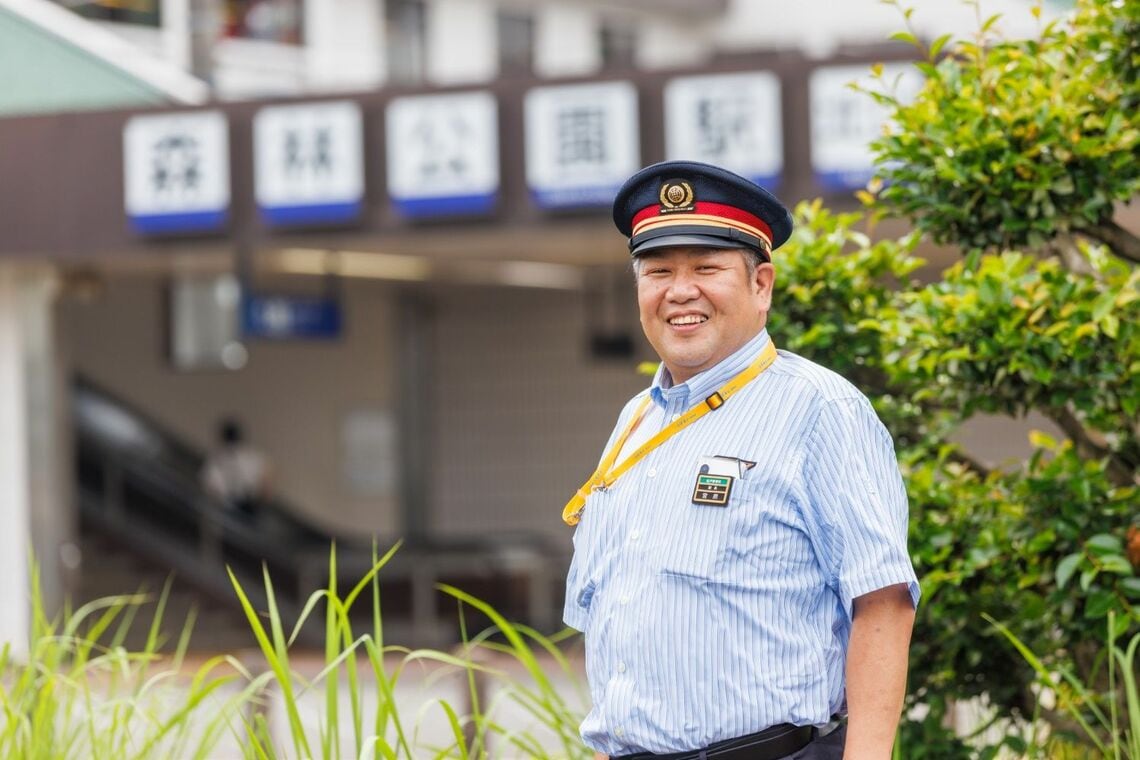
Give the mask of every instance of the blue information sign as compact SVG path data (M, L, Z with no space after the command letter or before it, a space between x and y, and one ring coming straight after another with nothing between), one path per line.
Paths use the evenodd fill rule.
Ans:
M342 323L342 314L339 302L330 298L312 298L276 295L271 296L249 294L243 297L241 313L243 336L250 338L293 339L328 339L340 337Z

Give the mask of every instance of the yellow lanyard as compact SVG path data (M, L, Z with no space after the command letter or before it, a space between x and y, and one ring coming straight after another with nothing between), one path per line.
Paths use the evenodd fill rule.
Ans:
M651 400L647 394L611 448L605 455L596 470L564 507L562 518L565 523L572 526L577 524L584 509L586 500L591 491L609 488L618 478L652 451L681 430L710 412L720 408L726 400L754 379L771 365L778 355L773 343L770 339L765 348L752 364L732 378L728 382L698 405L689 410L641 446L615 468L611 469L629 436L641 421Z

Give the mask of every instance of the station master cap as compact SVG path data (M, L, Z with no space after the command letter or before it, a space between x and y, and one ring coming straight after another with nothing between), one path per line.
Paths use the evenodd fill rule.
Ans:
M635 256L653 249L680 246L725 248L749 248L759 252L765 260L770 260L770 252L786 242L792 230L792 217L782 203L769 192L743 177L713 165L690 161L666 161L646 167L629 178L617 193L613 206L613 219L619 230L628 237L631 255Z

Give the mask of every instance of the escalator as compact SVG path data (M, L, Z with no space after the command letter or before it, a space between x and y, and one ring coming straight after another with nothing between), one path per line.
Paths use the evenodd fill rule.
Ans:
M330 542L337 541L338 552L350 567L369 563L371 547L347 537L333 536L297 517L295 511L279 499L264 504L253 521L211 500L198 484L205 453L186 443L140 410L89 380L78 377L73 385L72 408L76 438L77 494L82 529L173 575L181 585L190 586L207 601L240 607L226 569L230 567L257 609L266 607L262 570L263 565L273 580L276 601L286 623L293 623L309 592L326 584Z
M73 411L77 458L78 501L82 528L168 572L216 604L227 604L240 611L227 571L229 567L257 610L266 609L262 567L269 571L282 620L290 629L312 593L328 584L330 544L336 543L337 588L351 587L371 568L374 555L372 537L336 536L298 517L298 512L280 499L261 506L253 521L212 501L198 484L205 455L133 405L84 377L73 382ZM537 535L500 534L486 537L424 537L406 542L381 572L386 640L418 645L444 645L458 640L454 601L436 590L437 583L450 583L483 598L507 616L546 630L556 629L560 615L560 585L566 565L565 549ZM323 644L323 614L302 630L301 643ZM353 611L364 623L371 619L371 608L361 599ZM393 544L392 540L377 540L377 550L382 554Z

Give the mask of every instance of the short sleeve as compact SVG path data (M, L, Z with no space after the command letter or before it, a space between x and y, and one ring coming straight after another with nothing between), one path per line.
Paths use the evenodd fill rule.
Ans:
M895 584L907 584L913 605L918 603L920 591L907 546L908 512L907 499L891 437L866 399L862 396L825 402L805 444L803 472L809 504L809 524L814 523L820 534L821 559L850 619L855 598Z

